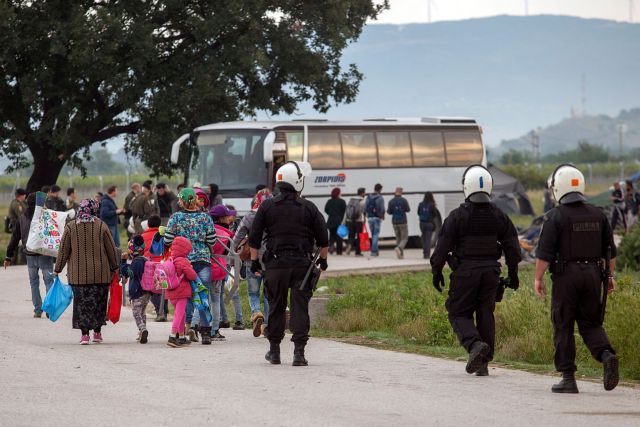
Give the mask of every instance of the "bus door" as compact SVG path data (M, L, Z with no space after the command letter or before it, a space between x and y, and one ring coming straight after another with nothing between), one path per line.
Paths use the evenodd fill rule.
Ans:
M275 186L277 170L288 161L303 161L303 155L304 128L300 126L292 126L276 130L275 142L273 148L273 161L270 166L269 175L271 178L270 187L272 190Z

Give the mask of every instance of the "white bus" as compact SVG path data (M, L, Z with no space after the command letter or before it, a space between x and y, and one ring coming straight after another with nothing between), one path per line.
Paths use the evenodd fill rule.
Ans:
M333 188L339 187L346 202L361 186L371 193L376 182L382 184L385 206L392 197L396 187L402 187L412 210L408 215L409 233L412 239L420 235L417 207L427 190L433 193L440 212L445 216L465 200L461 188L461 178L464 171L471 164L486 164L486 155L481 136L481 129L473 118L423 118L419 119L378 119L346 122L321 120L259 122L251 121L218 123L199 127L189 134L185 134L173 144L171 158L173 164L178 163L181 144L189 144L189 168L184 172L187 185L217 183L226 204L231 204L242 214L248 211L256 186L261 184L273 189L275 173L279 166L290 160L308 161L314 171L306 180L302 195L315 203L322 213ZM394 237L391 221L388 217L382 224L381 238Z

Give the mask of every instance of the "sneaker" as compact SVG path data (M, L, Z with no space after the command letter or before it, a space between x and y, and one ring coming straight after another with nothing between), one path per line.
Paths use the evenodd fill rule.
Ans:
M219 327L220 329L225 328L230 328L231 325L229 321L222 321L219 323Z
M155 322L166 322L167 320L167 319L166 315L158 315L155 320Z
M93 342L99 343L103 342L103 339L101 333L97 332L94 332L93 337Z
M238 321L236 321L232 329L235 330L243 330L245 329L244 322Z
M226 341L226 337L222 335L221 335L219 331L217 331L213 336L212 334L211 340L214 341Z
M42 316L42 311L35 311L33 317L36 318L41 318Z
M167 346L174 347L172 348L177 348L181 347L181 345L177 337L172 335L173 336L170 336L167 342Z
M82 345L88 345L90 344L90 340L89 335L82 335L79 344Z
M264 318L261 312L259 315L256 315L253 320L253 336L258 338L261 334L263 330L263 326Z
M197 326L190 329L188 334L190 342L199 342L199 337L198 330Z
M179 346L188 346L192 343L191 342L187 337L183 336L178 339Z
M402 251L399 247L395 247L395 249L394 250L398 259L402 259Z
M148 339L148 332L145 328L145 330L142 330L140 334L140 344L144 344L147 343Z

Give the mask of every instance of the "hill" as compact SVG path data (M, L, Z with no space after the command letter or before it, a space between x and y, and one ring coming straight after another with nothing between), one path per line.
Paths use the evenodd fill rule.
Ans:
M370 25L366 27L359 41L348 48L344 56L344 63L356 63L365 76L356 103L335 107L325 117L335 119L395 116L411 117L433 115L462 115L476 117L485 129L485 141L493 144L570 116L572 107L580 107L582 74L586 83L586 111L596 114L616 115L621 110L640 106L640 25L562 16L498 17L428 24L396 25ZM308 104L298 111L303 117L319 117Z
M623 134L624 152L640 147L640 108L629 110L624 110L615 117L604 115L576 117L562 120L558 123L537 130L540 146L540 155L542 156L572 149L581 141L587 141L592 144L600 145L608 149L611 154L619 156L619 128L622 124L626 129ZM502 141L500 146L492 149L490 154L494 157L510 149L519 150L531 150L531 135L527 133L519 138Z

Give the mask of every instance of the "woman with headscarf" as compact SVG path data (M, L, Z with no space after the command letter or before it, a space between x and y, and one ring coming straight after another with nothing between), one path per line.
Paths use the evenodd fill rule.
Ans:
M220 301L213 298L220 296L220 289L212 294L211 246L216 243L216 234L213 222L209 214L201 211L201 204L195 190L191 188L183 188L178 195L179 202L183 209L173 214L168 222L164 236L165 247L171 247L174 239L180 236L185 238L191 242L192 250L188 253L187 258L204 286L206 287L212 297L211 312L207 313L204 309L199 313L198 327L202 337L202 344L210 345L212 340L220 341L225 339L218 333L220 318ZM193 317L194 305L190 299L186 307L185 332L190 338L196 335L189 333ZM212 324L214 330L212 335Z
M266 335L266 329L268 322L269 305L266 293L263 292L264 307L264 311L261 310L260 297L260 289L263 282L263 278L252 273L250 269L250 258L243 263L242 268L247 281L249 302L252 314L251 318L253 325L253 335L258 338L261 334ZM241 244L248 245L246 239L249 234L259 206L266 200L272 197L271 191L265 188L258 191L253 200L251 211L245 215L242 219L234 237L233 244L233 248L237 249ZM259 253L260 260L266 249L264 238Z
M73 290L73 328L82 330L80 344L85 345L89 344L89 331L94 330L93 342L102 343L101 327L105 324L109 287L114 273L119 267L119 261L114 241L108 226L98 218L99 212L99 205L94 199L86 199L81 202L75 220L67 224L64 231L54 271L54 276L60 275L66 264L68 281Z
M330 234L329 243L329 250L332 254L335 251L337 255L342 255L342 250L343 240L337 233L338 227L342 224L346 210L346 202L340 196L341 192L339 188L334 188L331 193L331 197L327 202L325 206L325 212L328 216L327 221L327 226Z

